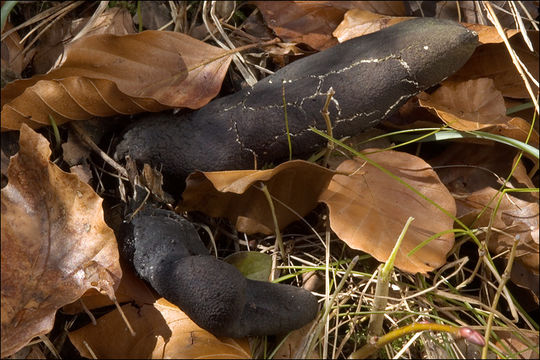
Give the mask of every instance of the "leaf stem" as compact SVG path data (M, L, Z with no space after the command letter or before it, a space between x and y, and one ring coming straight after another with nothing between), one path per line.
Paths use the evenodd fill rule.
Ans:
M430 331L434 331L447 332L459 338L463 338L477 345L483 345L483 340L479 333L467 327L457 327L450 325L431 323L414 323L394 330L385 335L375 339L350 355L348 359L364 359L370 357L372 354L386 345L408 334L429 330Z

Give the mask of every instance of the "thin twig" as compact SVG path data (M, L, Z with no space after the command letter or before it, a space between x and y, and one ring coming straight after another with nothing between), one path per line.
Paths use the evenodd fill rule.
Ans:
M128 174L125 168L123 167L98 147L91 138L87 135L85 133L77 123L72 121L70 122L70 126L81 140L87 145L95 152L100 155L102 159L116 170L124 177L128 177Z
M87 314L91 321L92 325L96 326L97 324L97 322L94 316L90 311L83 301L82 296L79 300L80 303L85 313Z
M331 237L329 216L327 213L326 224L326 229L325 236L326 243L325 250L325 309L330 308L330 278L329 274L330 260L330 237ZM327 317L325 323L323 346L323 354L322 359L328 359L328 347L329 325L330 321Z
M485 339L485 344L482 350L482 358L487 358L488 349L489 345L489 339L491 334L491 330L494 318L494 314L498 304L501 295L506 288L506 282L510 279L511 273L512 268L516 253L517 247L520 241L519 235L516 235L506 267L503 273L499 282L499 286L492 302L491 309L494 310L490 312L486 326L485 334L484 341ZM508 302L511 303L511 299L507 299Z
M275 247L278 247L281 253L282 259L285 260L286 258L286 253L284 248L278 221L274 205L272 199L272 197L266 185L262 181L260 189L263 191L269 205L274 225L274 230L276 238ZM275 273L277 270L276 266L277 262L277 258L275 252L272 259L273 260L272 273L272 281L275 277Z
M522 78L531 99L534 103L536 112L540 112L539 106L537 98L532 89L527 77L524 72L521 62L518 58L517 55L511 46L497 17L489 1L484 1L482 2L488 14L488 17L495 26L499 35L504 42L510 55L517 70Z

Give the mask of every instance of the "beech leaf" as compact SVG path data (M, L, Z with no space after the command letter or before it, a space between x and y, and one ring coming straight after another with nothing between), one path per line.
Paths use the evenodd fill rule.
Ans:
M498 230L491 232L487 246L494 255L505 253L507 257L516 237L521 241L516 250L515 266L520 262L537 280L539 272L540 254L538 233L539 229L539 217L538 192L534 191L535 187L522 163L516 164L513 176L509 179L508 188L529 188L532 192L509 192L503 195L499 192L503 179L507 178L514 164L516 152L501 144L484 145L460 143L447 148L444 153L432 160L433 166L453 164L453 167L441 167L437 173L456 199L458 218L467 225L477 228L491 227ZM514 277L514 271L512 280L518 284L529 289L539 295L538 281L528 282L529 276ZM501 202L493 216L500 197ZM482 240L486 234L478 234Z
M430 203L405 186L375 167L360 159L343 161L335 171L349 175L335 174L326 191L322 193L320 200L328 205L330 216L330 226L337 236L351 247L368 253L383 263L387 260L407 220L411 216L415 218L404 238L395 261L395 266L404 271L412 273L430 271L444 264L446 260L446 255L454 244L454 233L447 233L433 240L409 257L409 252L433 235L453 228L453 219ZM421 193L438 204L451 215L456 215L455 201L431 167L420 158L406 153L394 151L374 152L378 149L367 149L362 152L374 161L416 189Z
M223 49L212 46L180 33L164 31L145 31L141 33L120 36L108 34L89 36L76 41L66 52L66 61L59 67L44 75L38 75L29 79L12 82L2 89L2 129L18 129L23 122L35 127L51 124L47 115L52 115L58 125L71 120L85 120L95 116L106 116L164 110L169 108L184 107L195 109L202 107L218 94L223 79L230 63L232 54Z
M391 26L399 22L411 19L411 17L397 17L385 15L381 15L365 10L358 8L354 8L346 12L343 20L335 30L334 29L333 35L337 38L340 43L353 38L375 32L380 30L383 28Z
M493 80L488 78L482 78L459 83L447 82L443 83L434 93L430 94L423 92L418 95L420 105L433 111L446 123L451 127L455 129L464 131L477 130L498 124L503 124L507 121L505 104L501 92L496 89Z
M201 359L199 358L230 359L251 358L249 343L244 339L217 338L210 333L200 328L185 315L182 311L172 304L161 298L152 305L146 304L138 308L130 304L122 306L123 312L136 333L136 337L131 336L117 309L111 312L97 320L97 326L90 324L78 330L69 333L70 340L84 357L93 358L85 343L85 341L98 358L138 358L143 359L182 358Z
M214 217L226 217L236 226L237 230L248 234L257 233L274 234L274 225L268 201L257 185L260 181L265 183L271 195L279 201L273 200L277 218L280 229L299 219L317 206L317 198L330 181L333 171L303 160L293 160L281 164L274 169L264 170L249 170L206 172L195 172L190 174L186 181L186 188L183 194L182 210L189 211L200 211ZM281 202L293 209L297 214L286 208Z
M331 34L342 20L345 12L350 9L357 8L376 12L387 15L405 15L405 8L402 1L324 1L310 2L288 1L255 1L254 3L262 13L267 24L281 38L287 42L305 43L317 50L322 50L337 44L337 40Z
M49 161L51 151L45 138L23 124L20 134L20 151L11 159L8 171L8 184L1 190L1 289L1 330L2 357L14 353L36 336L48 333L52 329L57 309L80 298L87 290L93 288L114 298L114 290L122 276L117 245L113 231L107 226L103 219L102 200L86 183L80 181L76 175L66 173Z
M481 33L480 41L488 42L478 47L471 57L461 69L449 78L449 80L456 82L488 77L494 80L496 88L506 97L525 99L531 98L520 75L516 69L512 60L504 43L500 42L496 43L491 36L486 36ZM535 79L539 79L539 64L538 60L539 38L538 31L529 31L528 36L532 43L535 50L532 53L524 42L521 34L513 35L507 31L510 45L527 69L531 76ZM538 93L538 88L535 83L530 81L533 93ZM495 30L492 28L491 33Z

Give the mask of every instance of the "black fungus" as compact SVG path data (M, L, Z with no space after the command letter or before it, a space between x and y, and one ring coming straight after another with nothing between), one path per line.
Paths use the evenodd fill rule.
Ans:
M311 293L298 287L246 279L242 273L233 266L209 255L193 225L182 217L170 211L147 207L136 214L134 218L123 225L121 237L123 241L122 252L132 263L139 276L149 282L160 295L183 310L196 324L217 336L234 337L281 334L301 327L315 318L318 308L317 300Z
M310 125L325 130L326 125L320 113L331 86L335 92L329 110L335 138L354 135L377 124L399 109L409 98L447 78L465 64L477 45L477 34L452 21L429 18L418 18L403 22L374 33L352 39L323 51L293 62L250 87L231 95L217 99L195 112L178 116L167 113L146 114L125 133L116 150L116 158L130 154L132 159L162 167L165 175L182 181L193 170L210 171L254 168L255 158L258 164L275 163L288 157L289 149L283 109L282 90L284 86L293 154L300 157L312 153L328 141L309 130Z

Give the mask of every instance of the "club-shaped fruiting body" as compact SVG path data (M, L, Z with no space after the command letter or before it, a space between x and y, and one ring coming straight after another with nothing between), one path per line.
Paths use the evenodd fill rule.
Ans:
M326 124L320 113L330 87L335 90L329 108L334 137L350 136L372 127L392 114L412 96L440 82L458 70L469 58L477 45L477 34L452 21L429 18L418 18L402 22L374 33L352 39L323 51L293 62L250 87L231 95L214 100L199 110L186 115L176 116L169 113L146 114L125 133L116 150L117 159L129 154L133 159L162 168L165 175L181 181L193 170L210 171L254 168L255 158L260 166L267 163L277 163L290 155L284 114L282 92L284 87L293 156L305 156L326 143L326 139L308 130L311 126L326 130Z
M301 327L315 318L318 310L317 300L311 293L298 287L246 279L242 273L233 266L209 255L193 225L187 220L173 212L149 207L136 214L134 218L124 224L121 237L123 241L122 252L132 263L139 276L149 282L160 295L180 308L199 326L217 336L232 337L283 334Z

